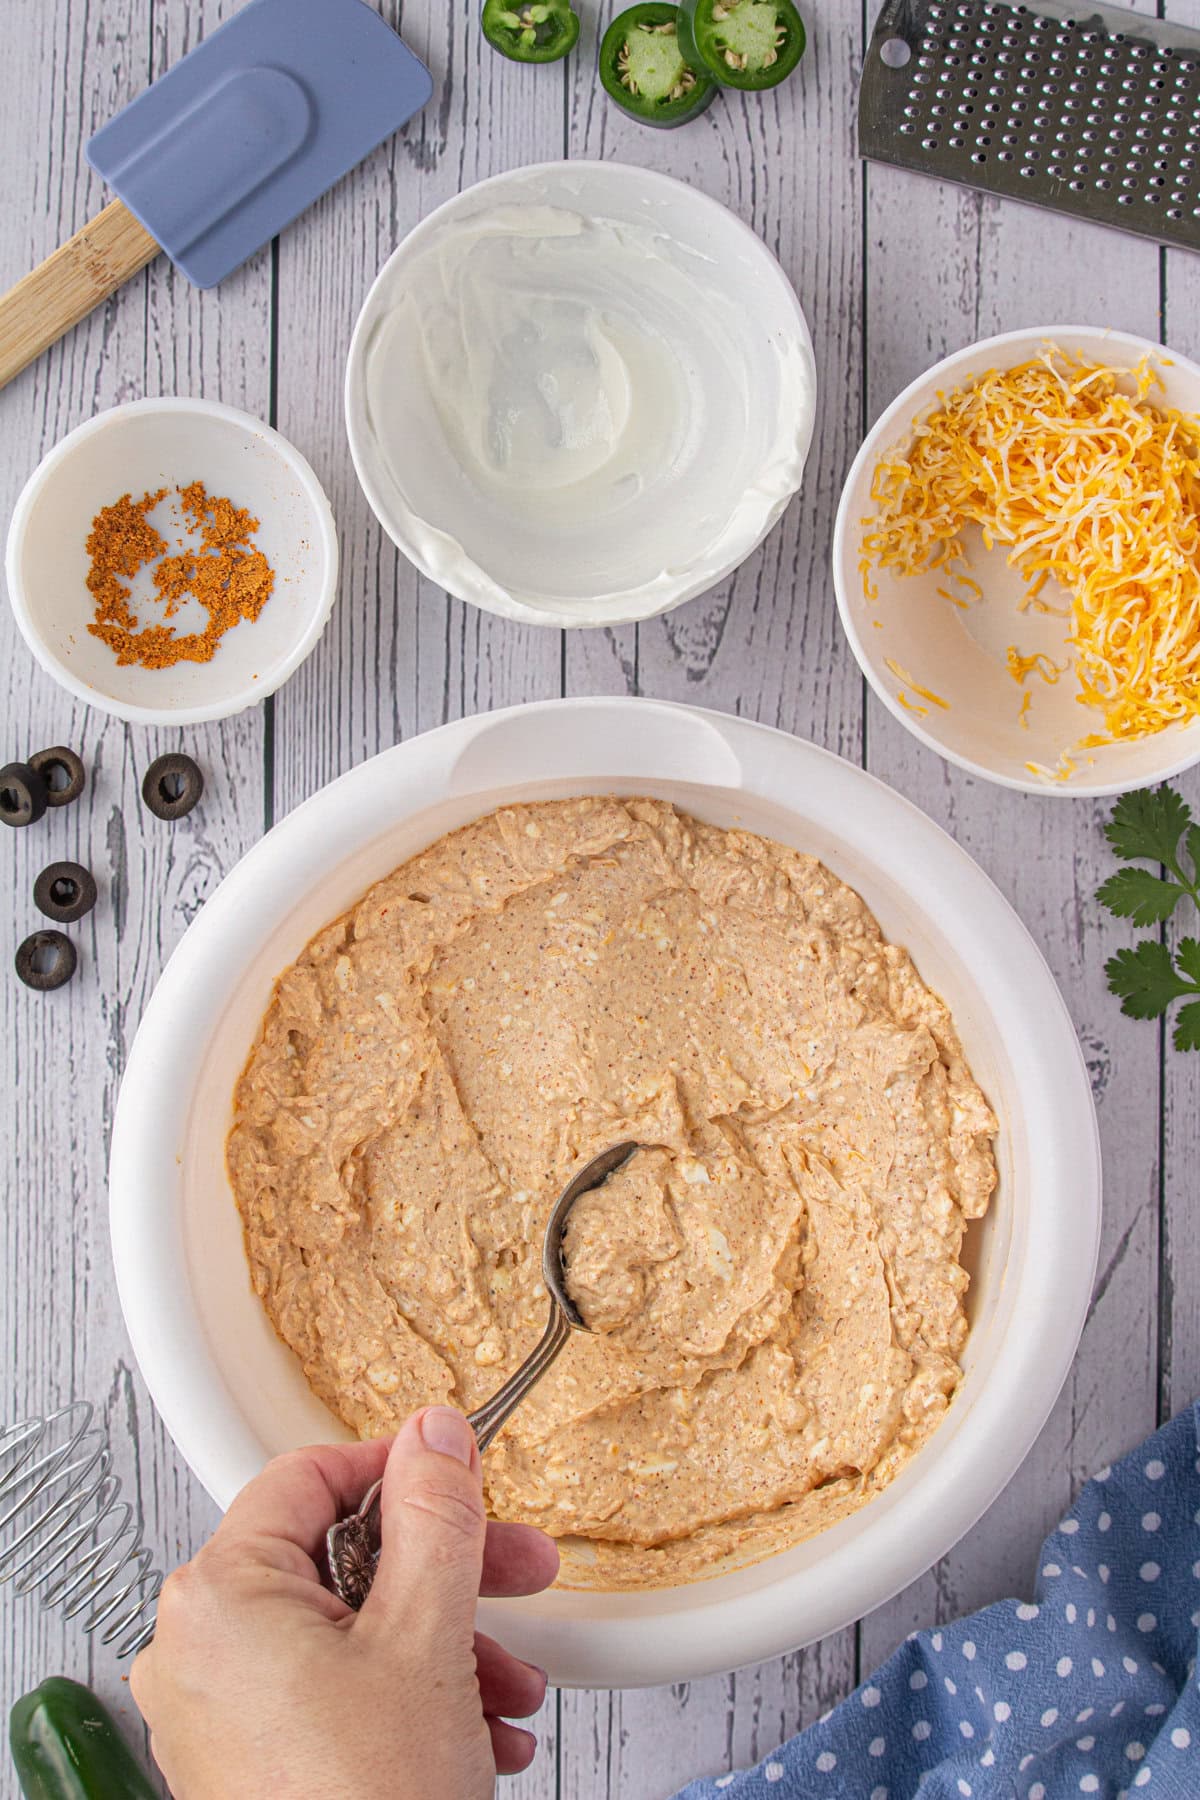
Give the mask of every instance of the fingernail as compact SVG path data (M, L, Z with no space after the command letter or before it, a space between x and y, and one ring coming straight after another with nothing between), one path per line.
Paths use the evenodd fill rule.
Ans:
M437 1406L428 1409L422 1416L420 1423L421 1436L426 1447L434 1452L448 1456L466 1465L470 1464L475 1443L474 1433L464 1416L453 1408Z

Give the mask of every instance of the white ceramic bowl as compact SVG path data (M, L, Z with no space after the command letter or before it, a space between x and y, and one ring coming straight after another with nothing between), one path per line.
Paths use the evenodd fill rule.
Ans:
M1186 412L1200 414L1200 366L1134 334L1065 325L1006 333L980 342L942 360L903 391L876 421L849 471L837 514L833 556L835 589L841 620L855 656L877 695L907 730L950 762L1005 786L1067 798L1124 792L1168 778L1200 760L1200 721L1140 739L1073 753L1074 772L1061 781L1032 772L1029 763L1055 770L1061 754L1085 735L1103 730L1103 715L1079 705L1069 674L1051 687L1032 674L1020 689L1006 667L1005 650L1014 641L1024 655L1043 650L1059 665L1069 657L1068 620L1016 610L1026 584L1006 563L1003 547L986 553L976 532L967 534L972 574L986 590L982 602L963 611L937 593L948 586L944 573L908 577L872 569L878 600L866 600L860 566L863 521L875 511L869 494L875 469L885 454L908 447L914 422L945 395L993 369L1011 367L1036 357L1049 342L1094 361L1125 369L1146 356L1162 378L1161 398ZM912 681L950 702L946 711L912 691ZM1019 723L1022 692L1032 696L1027 725Z
M281 686L311 652L325 627L336 592L338 540L329 502L308 462L278 432L242 411L204 400L167 397L141 400L100 413L60 440L34 472L17 501L7 539L6 566L10 603L21 631L38 662L60 685L86 703L127 721L151 724L184 724L224 717L253 705ZM199 479L213 496L226 496L261 520L253 541L275 569L275 589L255 622L242 621L224 636L209 664L182 662L161 671L119 665L110 647L86 631L95 606L84 584L90 562L84 546L95 514L122 496L185 485ZM205 615L193 600L174 620L178 630L202 628Z
M752 229L701 190L652 170L615 163L575 160L517 169L485 180L450 199L415 226L385 263L364 303L350 346L345 397L348 437L360 483L384 530L422 573L466 601L506 617L552 626L609 625L657 616L720 582L761 542L800 485L815 409L812 343L799 301L779 264ZM644 479L596 480L581 507L576 476L525 476L523 485L491 483L495 438L525 443L545 428L540 408L556 417L576 456L596 425L592 376L602 365L577 322L591 311L605 319L609 358L617 342L635 374L649 356L684 371L697 398L685 421L682 401L670 454L685 457L686 479L655 483L648 461ZM430 363L416 274L478 220L487 242L487 305L479 305L477 267L437 273L438 315L444 325L443 289L463 295L462 342L448 366L470 365L486 417L446 421L433 393L446 383ZM513 208L556 208L558 215L653 234L673 268L669 293L606 280L612 256L592 267L561 263L585 235L548 230L529 255L514 260L510 244L522 242ZM493 343L521 303L504 299L532 291L539 310L527 333ZM622 444L639 414L635 391L625 419L613 428ZM725 482L709 489L701 478L723 457ZM549 311L536 283L546 280L556 301ZM673 390L654 417L674 417ZM639 248L633 270L654 260ZM504 376L490 372L493 351Z
M739 825L816 854L864 896L890 937L910 949L922 974L950 1003L974 1071L998 1113L1000 1184L988 1218L968 1236L971 1329L961 1390L932 1442L868 1508L794 1550L686 1587L635 1594L564 1592L482 1605L485 1626L564 1685L626 1686L680 1680L767 1657L844 1627L919 1575L975 1522L1019 1466L1067 1375L1087 1310L1098 1240L1102 1183L1091 1089L1070 1020L1045 963L1015 913L970 858L917 809L857 767L788 735L738 719L640 699L550 701L453 723L383 753L322 790L271 831L226 878L191 926L154 992L131 1054L115 1120L111 1168L111 1233L121 1300L137 1359L171 1434L202 1483L222 1506L275 1452L346 1434L314 1397L252 1291L223 1157L233 1089L278 976L317 931L380 877L443 833L506 802L592 792L657 795L724 827Z

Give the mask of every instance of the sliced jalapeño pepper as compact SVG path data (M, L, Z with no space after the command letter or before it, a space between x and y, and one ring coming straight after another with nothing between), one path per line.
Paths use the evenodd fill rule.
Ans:
M725 86L752 91L770 89L786 79L796 68L807 44L803 22L792 0L680 0L678 32L680 47L692 67Z
M646 124L670 128L687 122L706 109L718 91L712 77L689 64L676 37L680 8L663 0L644 0L619 14L604 33L599 52L599 77L606 92L622 109Z
M580 20L568 0L485 0L481 17L481 27L484 37L493 48L512 60L537 64L558 61L570 53L579 38Z

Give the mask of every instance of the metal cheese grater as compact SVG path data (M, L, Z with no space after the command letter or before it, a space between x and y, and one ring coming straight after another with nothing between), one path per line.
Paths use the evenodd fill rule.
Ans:
M1165 244L1200 250L1200 32L1113 7L1045 0L1019 5L1006 0L885 0L867 54L860 90L858 130L860 155L1151 237Z

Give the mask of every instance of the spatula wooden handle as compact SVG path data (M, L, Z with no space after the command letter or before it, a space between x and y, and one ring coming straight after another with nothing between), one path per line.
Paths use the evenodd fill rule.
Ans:
M4 385L158 254L160 246L120 200L115 200L0 298L0 386Z

